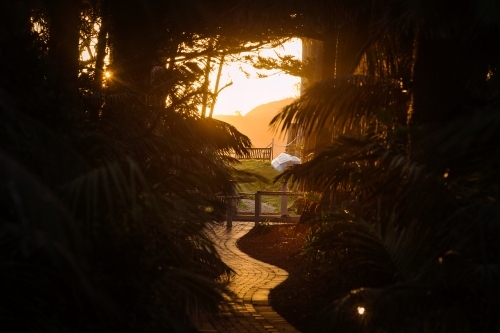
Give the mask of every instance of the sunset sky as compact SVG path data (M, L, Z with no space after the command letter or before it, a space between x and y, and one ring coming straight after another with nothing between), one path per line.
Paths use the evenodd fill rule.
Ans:
M250 66L240 63L231 63L224 66L220 85L221 87L232 80L233 85L223 90L220 94L214 109L214 114L233 114L237 111L241 111L243 115L255 107L269 102L279 100L290 97L298 97L300 88L300 78L284 74L279 74L273 75L267 78L257 78L257 71ZM280 54L290 54L295 56L300 59L301 55L301 43L300 39L293 39L292 41L285 43L283 47L272 49L261 50L260 54L264 56L274 56L276 51ZM251 73L251 77L247 78L245 74L240 70L241 66L247 72ZM212 81L216 81L214 72ZM270 71L265 74L273 73Z
M247 113L259 105L291 97L298 97L300 89L300 78L278 73L278 71L266 71L260 70L259 73L268 75L277 73L266 78L257 78L257 71L252 66L239 62L234 62L230 63L226 63L223 69L220 85L222 87L232 81L232 85L224 89L220 94L214 109L214 114L226 115L233 114L237 111L241 111L242 115ZM273 56L277 53L281 55L288 54L301 59L301 39L295 38L281 46L273 49L265 49L252 53L264 56ZM90 59L90 55L87 51L83 51L81 55L81 60L85 61ZM215 83L217 71L213 70L210 82ZM251 75L248 79L244 71Z

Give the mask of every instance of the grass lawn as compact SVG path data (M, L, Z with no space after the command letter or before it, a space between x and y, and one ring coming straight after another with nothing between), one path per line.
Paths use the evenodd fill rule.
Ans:
M238 164L234 164L233 167L238 170L258 175L260 179L256 177L251 177L235 174L234 177L238 184L238 188L239 192L252 193L259 191L281 191L281 182L273 183L273 181L281 172L275 170L269 161L251 160L244 160ZM281 197L277 196L262 196L262 202L272 205L279 211L281 206ZM287 206L290 207L293 203L296 197L289 197ZM245 198L254 199L254 195L249 195Z

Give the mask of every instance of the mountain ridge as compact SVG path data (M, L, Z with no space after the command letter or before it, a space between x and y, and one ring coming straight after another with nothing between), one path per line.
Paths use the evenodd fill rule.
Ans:
M213 118L226 122L234 126L242 133L248 136L252 142L253 146L257 148L263 148L267 146L272 142L273 138L276 145L284 146L286 143L286 138L280 133L275 133L269 129L269 124L272 119L281 109L295 100L294 98L288 98L270 102L258 106L254 108L245 115L214 115ZM273 152L275 157L285 150L284 148L275 146Z

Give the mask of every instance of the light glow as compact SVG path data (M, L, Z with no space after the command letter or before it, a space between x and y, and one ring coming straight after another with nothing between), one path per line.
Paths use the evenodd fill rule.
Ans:
M224 65L222 72L220 87L232 81L232 85L221 92L214 107L214 114L234 114L238 111L244 115L259 105L291 97L295 98L299 96L300 90L300 78L285 74L277 74L278 71L266 71L267 78L258 78L257 71L251 66L242 62L233 62ZM267 57L275 56L276 52L281 55L290 54L301 60L302 46L301 39L295 38L281 46L252 53ZM216 77L216 71L214 71L210 81L215 83ZM251 74L248 78L244 72Z
M363 307L357 307L357 310L360 315L363 315L365 311L365 308Z
M91 57L90 53L86 50L85 50L81 52L81 56L80 56L82 61L88 61L92 58Z

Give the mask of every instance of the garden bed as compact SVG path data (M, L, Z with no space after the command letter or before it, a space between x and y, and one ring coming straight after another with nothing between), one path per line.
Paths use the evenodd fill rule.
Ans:
M237 242L238 247L244 252L257 259L277 266L288 271L289 275L287 280L272 290L269 298L271 306L290 323L303 333L310 333L317 332L315 326L315 319L317 315L329 301L324 291L329 288L329 282L311 278L300 252L305 240L305 236L309 227L303 224L299 225L273 225L264 223L258 227L254 228Z

